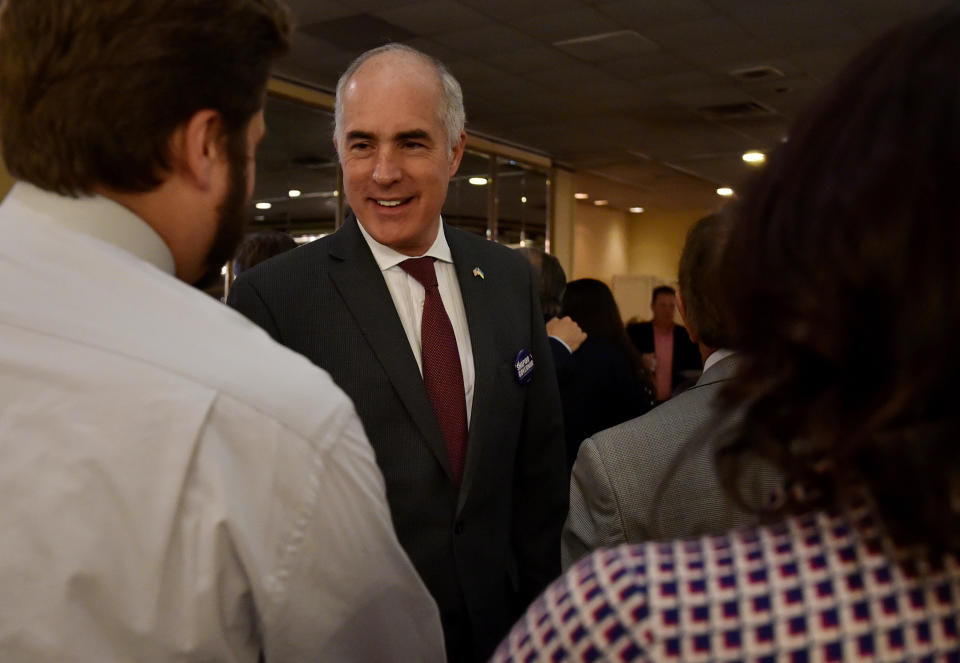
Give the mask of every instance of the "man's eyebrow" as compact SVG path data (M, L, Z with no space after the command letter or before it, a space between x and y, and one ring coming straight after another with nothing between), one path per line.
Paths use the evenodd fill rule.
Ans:
M373 133L369 132L356 130L351 130L353 131L348 132L345 139L349 141L354 140L372 140L374 137Z
M429 135L427 131L420 129L415 129L397 133L394 140L401 141L415 139L420 140L429 139Z

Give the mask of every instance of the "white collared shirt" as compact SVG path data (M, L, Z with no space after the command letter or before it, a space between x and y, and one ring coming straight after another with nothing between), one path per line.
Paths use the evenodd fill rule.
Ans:
M735 353L734 351L729 349L719 348L721 349L714 350L705 360L701 374L707 371L711 367L723 359Z
M471 340L463 300L450 249L443 232L439 232L431 247L421 256L408 256L378 242L358 223L360 229L382 273L422 376L421 340L422 311L426 292L421 284L398 265L409 258L428 256L435 258L435 267L440 295L454 331L459 353L464 384L468 427L470 422L475 379ZM439 228L444 228L441 218Z
M278 344L240 314L171 276L174 260L158 235L131 211L104 197L65 198L20 182L0 206L0 662L11 663L204 660L237 663L284 661L444 661L443 637L437 607L396 539L386 498L384 482L353 405L323 370Z

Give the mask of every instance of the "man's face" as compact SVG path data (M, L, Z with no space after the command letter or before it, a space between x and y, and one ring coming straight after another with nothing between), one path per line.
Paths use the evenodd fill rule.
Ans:
M676 306L676 299L674 295L667 293L659 293L656 297L651 306L653 317L653 321L660 326L666 326L673 323Z
M342 125L337 147L343 172L347 201L366 231L379 242L407 255L415 256L424 254L435 240L450 178L456 171L462 157L465 141L464 133L451 154L446 133L440 121L441 90L436 75L426 63L408 54L387 53L373 58L362 65L347 85L342 100Z
M199 287L206 287L220 278L220 271L223 265L232 258L236 249L243 237L247 222L248 213L246 206L252 196L255 180L255 157L256 147L265 133L264 113L260 111L251 120L244 135L226 139L227 177L227 186L222 199L216 210L216 232L204 263L204 275L195 283Z

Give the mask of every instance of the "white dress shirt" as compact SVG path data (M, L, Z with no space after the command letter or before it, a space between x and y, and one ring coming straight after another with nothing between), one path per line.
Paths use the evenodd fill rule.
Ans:
M422 313L425 297L425 289L419 282L400 267L400 263L410 258L428 256L435 258L435 268L440 296L454 331L459 353L464 384L468 427L470 421L475 378L471 342L464 304L450 249L443 232L438 232L435 240L424 256L408 256L376 241L361 224L357 223L382 273L422 376L421 339ZM438 228L443 229L442 218Z
M129 210L103 197L69 199L18 183L0 207L0 656L3 663L171 661L257 662L332 661L442 661L444 656L438 610L395 537L379 470L351 402L324 372L279 345L239 314L173 277L173 259L159 236Z

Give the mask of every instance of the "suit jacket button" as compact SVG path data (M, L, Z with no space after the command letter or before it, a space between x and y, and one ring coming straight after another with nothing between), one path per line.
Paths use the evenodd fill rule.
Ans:
M454 527L454 531L455 535L460 535L463 533L464 529L464 525L463 521L460 521L456 523Z

